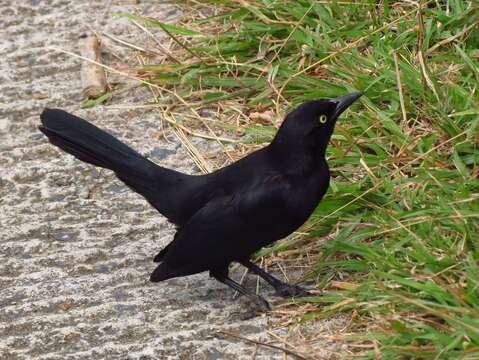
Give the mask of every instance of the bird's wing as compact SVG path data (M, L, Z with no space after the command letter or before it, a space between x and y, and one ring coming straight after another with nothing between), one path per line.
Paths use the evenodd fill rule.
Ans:
M297 212L300 205L295 201L296 197L291 189L291 182L286 178L280 175L267 178L262 182L240 192L236 194L226 195L214 198L192 216L188 223L179 230L162 259L163 261L151 275L151 281L161 281L169 278L188 275L208 270L224 268L232 261L246 258L262 247L273 242L295 230L299 226Z

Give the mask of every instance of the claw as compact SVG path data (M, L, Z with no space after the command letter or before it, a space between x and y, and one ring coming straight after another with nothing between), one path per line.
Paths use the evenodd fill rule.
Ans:
M240 319L243 320L249 320L258 316L264 313L271 311L271 307L270 305L266 300L259 296L258 295L255 299L251 298L250 306L250 310L240 315Z
M296 285L285 284L276 288L276 294L283 297L301 297L312 296L312 294L305 289L301 287Z
M255 309L257 312L261 312L262 313L271 311L272 308L271 307L269 303L264 299L258 296L254 301Z

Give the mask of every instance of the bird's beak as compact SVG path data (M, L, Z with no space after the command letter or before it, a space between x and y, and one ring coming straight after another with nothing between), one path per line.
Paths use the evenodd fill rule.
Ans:
M336 108L334 114L334 118L337 119L340 115L342 113L359 98L364 94L361 92L356 92L350 94L339 97L336 98L331 100L332 102L336 103Z

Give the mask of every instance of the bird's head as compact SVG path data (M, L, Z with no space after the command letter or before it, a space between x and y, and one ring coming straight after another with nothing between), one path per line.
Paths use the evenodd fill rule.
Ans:
M364 93L357 92L332 99L322 99L309 101L305 102L292 111L287 115L272 144L283 144L279 147L292 151L303 149L310 149L319 155L324 156L325 151L334 130L336 121L341 114Z

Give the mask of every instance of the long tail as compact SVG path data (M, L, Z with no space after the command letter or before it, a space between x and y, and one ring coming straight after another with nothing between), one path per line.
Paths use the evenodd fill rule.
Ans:
M180 222L178 213L172 192L179 187L181 183L191 176L158 166L111 135L88 122L80 118L59 109L45 109L41 115L42 125L38 128L49 138L50 142L81 160L94 165L113 170L120 179L131 188L143 196L157 209L174 223Z

